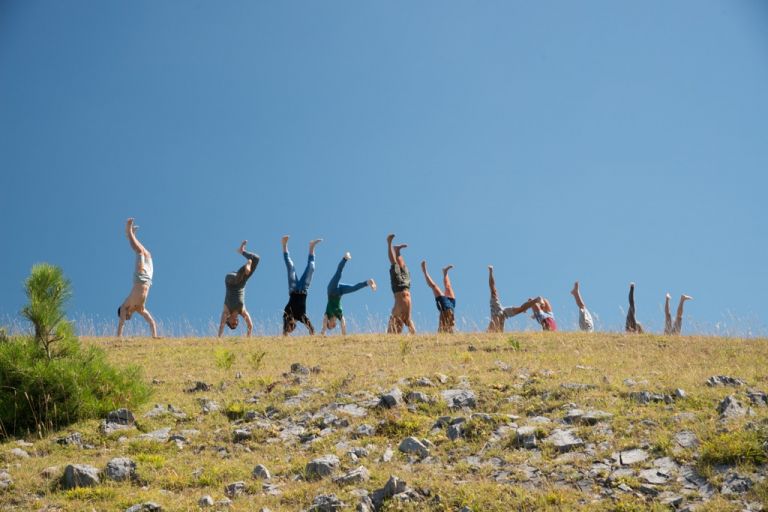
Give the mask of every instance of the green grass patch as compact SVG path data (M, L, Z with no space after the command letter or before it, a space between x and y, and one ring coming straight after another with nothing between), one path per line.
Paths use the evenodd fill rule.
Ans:
M705 441L702 445L700 463L705 465L728 464L740 464L757 465L765 463L768 459L762 445L766 440L760 433L753 431L741 430L719 434Z

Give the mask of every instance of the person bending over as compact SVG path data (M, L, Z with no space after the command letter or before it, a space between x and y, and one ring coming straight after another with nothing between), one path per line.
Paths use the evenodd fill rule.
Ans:
M670 310L670 301L671 297L669 293L667 293L665 299L665 335L680 335L681 331L683 314L684 303L688 300L692 300L692 297L687 295L681 295L680 298L674 323L672 321Z
M309 244L309 252L307 265L301 277L297 278L296 270L288 252L288 242L289 236L282 236L282 242L283 254L288 276L289 300L284 309L283 318L283 335L286 336L295 330L297 322L305 323L310 335L314 335L314 329L310 320L306 313L306 304L307 296L311 281L315 268L315 246L323 240L321 239L312 240Z
M579 326L582 331L589 332L593 332L594 328L593 320L589 311L586 307L580 294L579 282L576 281L570 293L573 295L577 306L579 310Z
M557 331L557 326L554 317L553 311L550 302L545 298L539 297L536 299L528 299L536 301L532 305L533 313L532 318L538 322L544 331Z
M351 259L351 255L348 251L341 260L333 277L329 283L327 290L328 298L327 305L323 320L322 335L326 335L326 332L334 329L338 319L342 335L346 335L346 324L341 305L341 299L343 295L355 292L369 285L372 291L376 291L376 282L372 279L362 281L354 285L340 283L342 273L347 261Z
M428 285L434 293L437 308L439 312L439 318L438 333L453 333L455 325L455 316L454 312L456 303L455 296L448 273L453 267L453 265L448 265L442 269L445 292L445 294L432 279L428 273L426 261L421 261L421 267Z
M530 299L518 307L502 307L495 284L494 273L494 266L488 265L489 275L490 301L490 321L486 332L497 333L504 332L505 320L524 312L533 307L533 306L541 297Z
M406 325L410 333L415 335L416 331L412 318L412 307L410 289L411 283L409 271L401 254L401 250L407 247L407 244L392 245L395 234L389 234L387 237L388 249L388 256L390 263L390 276L391 286L394 296L394 305L388 322L387 333L394 334L400 334Z
M119 319L117 331L117 336L122 337L124 323L131 318L133 313L137 313L143 317L150 326L152 337L158 339L156 322L146 308L146 303L153 276L153 263L151 254L137 239L135 232L138 228L135 224L133 218L128 218L126 224L126 234L130 244L136 255L135 271L133 277L133 286L128 296L118 308L117 312Z
M238 325L238 316L242 316L247 326L247 336L251 337L253 326L251 318L245 306L245 287L248 280L253 273L258 264L260 259L258 255L245 251L247 240L244 240L236 251L247 259L246 263L236 272L231 272L225 275L225 283L226 291L224 304L219 326L218 337L222 336L225 324L232 330L236 329Z
M625 328L626 332L631 333L636 333L640 334L643 333L643 328L641 324L637 321L636 316L635 308L634 295L635 283L630 283L629 298L629 309L627 315L625 324Z

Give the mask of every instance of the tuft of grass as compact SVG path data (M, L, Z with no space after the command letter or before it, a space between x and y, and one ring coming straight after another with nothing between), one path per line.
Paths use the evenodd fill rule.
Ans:
M741 430L719 434L702 443L700 463L705 465L728 464L738 464L759 465L765 463L768 459L762 445L766 440L756 431Z
M508 346L511 350L516 352L521 350L521 345L519 340L518 340L514 337L509 337L507 340L507 344Z
M231 368L234 363L236 358L236 354L232 351L228 350L224 348L217 348L214 353L216 364L216 366L222 369L227 370Z
M224 415L229 419L233 421L244 418L245 412L245 404L241 401L237 400L231 402L227 404L223 411Z
M255 373L257 373L262 367L264 359L268 353L264 351L257 351L250 354L248 358L248 362Z
M159 469L163 467L166 463L166 459L163 455L155 454L139 453L134 457L136 462L150 466L155 469Z
M423 421L412 415L407 415L399 418L392 416L386 418L380 423L376 430L377 434L398 441L405 437L414 436L420 431Z
M108 487L101 486L97 487L79 487L65 491L64 495L66 499L89 502L98 501L105 501L114 499L116 495L115 489Z

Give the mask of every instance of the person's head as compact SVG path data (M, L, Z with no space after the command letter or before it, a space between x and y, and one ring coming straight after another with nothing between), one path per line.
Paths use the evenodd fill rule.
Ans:
M288 315L284 315L283 332L285 334L289 334L293 332L296 327L296 321L293 317Z
M326 319L326 321L328 329L333 329L335 328L337 323L336 318L337 317L331 317Z
M228 327L232 330L236 329L239 323L238 312L232 312L227 318L226 323Z
M130 320L131 316L132 316L132 312L130 308L125 306L126 305L122 305L118 307L117 312L118 317L124 320Z

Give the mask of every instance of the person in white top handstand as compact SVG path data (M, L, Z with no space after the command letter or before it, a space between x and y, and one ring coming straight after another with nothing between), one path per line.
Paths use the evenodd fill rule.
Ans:
M130 320L133 313L138 313L146 320L150 327L153 338L159 338L155 321L145 306L153 276L153 265L151 253L136 239L135 231L139 228L134 223L134 218L128 218L126 224L126 234L132 248L136 253L136 262L132 289L128 296L117 310L119 320L117 332L117 337L122 337L123 329L125 321Z

